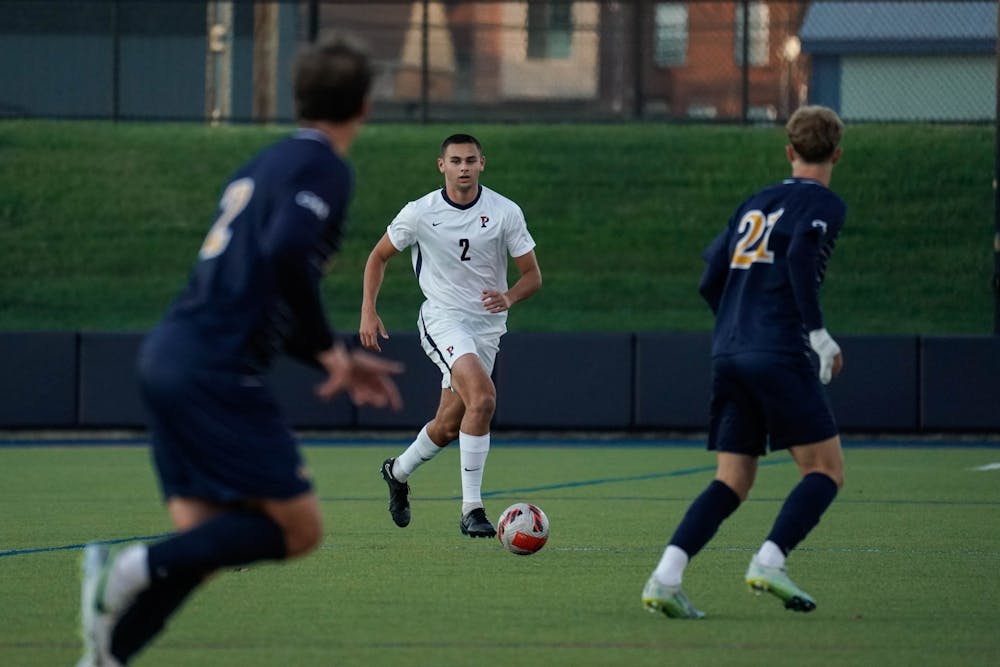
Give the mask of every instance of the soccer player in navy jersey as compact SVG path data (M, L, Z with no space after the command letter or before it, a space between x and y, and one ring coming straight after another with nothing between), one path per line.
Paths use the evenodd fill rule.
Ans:
M716 316L712 353L713 377L708 448L717 452L717 476L691 504L641 593L644 608L674 618L701 618L705 615L693 606L680 587L686 564L707 544L723 521L746 499L756 477L759 458L769 451L788 449L799 469L802 478L787 497L764 543L752 558L744 579L753 591L774 593L788 609L805 612L815 609L816 601L791 581L785 570L785 559L818 522L844 482L843 459L838 429L822 385L838 375L844 363L840 349L824 327L818 293L833 246L845 220L846 204L828 188L833 168L841 156L842 122L833 110L818 106L805 106L794 112L786 125L791 178L755 193L738 208L723 231L703 253L707 265L698 288Z
M495 387L490 377L511 306L537 293L542 281L532 239L520 206L478 182L486 163L480 142L469 134L454 134L443 140L437 162L445 186L403 206L371 253L365 267L359 335L362 346L379 352L378 337L389 338L375 306L388 261L409 246L418 283L426 298L419 311L417 324L424 351L442 372L440 402L435 416L399 456L385 460L380 470L389 492L389 511L396 526L406 527L411 519L408 477L457 438L459 443L462 489L461 534L471 537L493 537L497 532L485 512L481 494L484 467L490 447L490 425L496 402ZM508 289L507 279L508 257L512 257L520 276Z
M265 379L275 355L285 352L326 372L316 394L326 400L345 390L355 403L399 408L400 396L392 376L402 368L363 351L351 352L335 337L324 313L318 286L326 261L339 245L353 177L345 156L368 113L371 70L365 50L341 36L305 48L295 63L294 87L299 129L291 136L264 150L236 172L223 189L215 221L208 233L186 287L143 343L138 361L141 391L149 412L153 458L168 511L178 533L153 544L133 544L117 552L100 543L85 547L81 609L85 650L80 666L123 666L163 628L168 617L213 572L262 560L280 560L305 555L322 540L321 511L295 440Z

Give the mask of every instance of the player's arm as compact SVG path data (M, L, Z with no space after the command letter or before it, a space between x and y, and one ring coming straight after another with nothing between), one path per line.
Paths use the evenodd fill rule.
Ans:
M809 345L818 356L820 363L819 375L824 385L840 373L843 365L843 356L839 346L825 329L819 301L820 276L822 272L822 251L828 224L807 214L808 222L800 221L789 244L787 258L790 283L797 307L808 335Z
M334 337L323 308L319 287L322 253L320 246L327 218L331 215L339 215L339 210L331 206L328 199L323 201L327 217L321 218L317 212L321 208L308 208L296 202L293 196L274 213L262 241L262 250L271 267L280 296L289 309L294 328L286 338L285 345L288 353L308 363L317 363L317 354L334 346Z
M713 313L717 313L728 274L729 264L728 242L729 238L729 226L715 238L704 252L702 256L706 264L699 283L699 292L708 304Z
M388 335L382 320L378 315L376 306L377 298L384 280L384 275L388 261L399 252L390 239L387 231L372 250L365 265L363 281L363 295L359 331L359 337L362 344L368 350L381 351L378 341L379 335L384 339L388 339Z
M484 290L481 297L484 308L491 313L498 313L508 310L513 305L528 298L537 292L542 284L542 277L535 252L532 250L525 254L514 258L515 264L520 274L519 279L504 293L494 290Z

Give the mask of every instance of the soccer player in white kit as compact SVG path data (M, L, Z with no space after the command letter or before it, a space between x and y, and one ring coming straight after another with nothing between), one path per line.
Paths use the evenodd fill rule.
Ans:
M463 492L460 532L471 537L491 537L497 534L484 509L481 494L484 466L490 446L490 426L497 396L491 375L510 306L532 296L541 286L541 274L523 214L517 203L478 183L486 162L479 140L468 134L453 134L443 141L437 163L446 185L404 206L370 254L366 264L359 335L363 347L380 352L378 337L389 338L375 307L388 260L410 246L414 271L425 298L416 321L424 351L442 371L441 396L436 415L398 457L385 460L380 471L389 488L389 511L397 526L406 527L410 521L408 476L458 438ZM508 255L513 258L521 277L508 289L507 278Z

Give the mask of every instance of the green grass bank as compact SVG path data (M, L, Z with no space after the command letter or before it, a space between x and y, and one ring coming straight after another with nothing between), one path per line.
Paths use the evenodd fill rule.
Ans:
M401 205L442 184L434 162L441 138L455 131L470 131L482 140L488 160L483 182L521 204L535 240L545 285L540 293L511 312L510 329L518 331L697 331L711 328L711 316L695 291L702 266L700 253L744 196L787 175L781 128L639 124L629 125L372 125L365 127L351 152L358 182L348 238L323 287L334 325L343 332L357 329L363 266L369 252ZM84 122L0 121L0 229L4 249L0 265L0 329L141 330L152 325L181 287L213 217L220 188L227 175L259 149L287 133L291 127L120 124ZM828 327L837 334L989 334L992 328L993 128L985 126L850 125L844 141L845 154L831 185L849 204L848 220L828 271L822 298ZM391 263L378 305L389 330L412 330L421 298L406 255Z

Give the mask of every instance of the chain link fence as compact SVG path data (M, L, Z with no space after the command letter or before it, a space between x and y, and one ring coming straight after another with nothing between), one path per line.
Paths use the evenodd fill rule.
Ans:
M304 0L297 2L158 0L6 1L0 4L0 117L263 122L292 120L289 72L297 47L330 29L352 32L367 40L378 69L374 120L420 122L658 120L677 122L780 122L803 102L827 104L852 121L994 122L997 94L997 2L909 2L709 0L685 2L621 1L394 1Z

